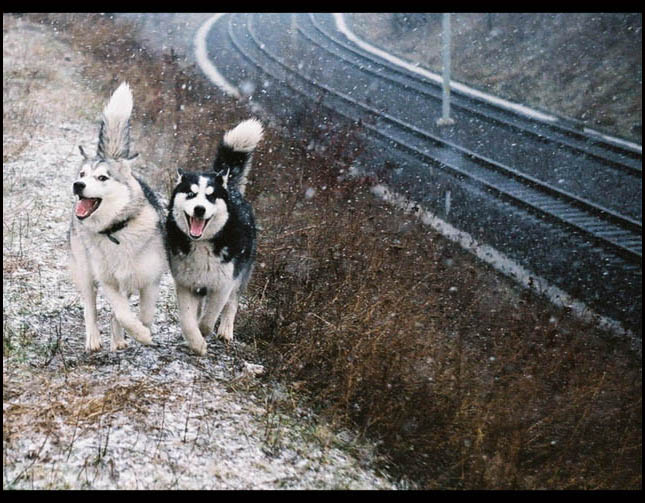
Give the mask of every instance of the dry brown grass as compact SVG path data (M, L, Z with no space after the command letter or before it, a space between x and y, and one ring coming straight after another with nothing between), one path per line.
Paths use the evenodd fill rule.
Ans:
M241 313L238 329L242 340L256 348L268 363L269 377L295 384L319 410L338 422L358 425L365 434L380 439L392 471L427 488L502 489L634 489L642 487L642 405L641 364L622 341L603 334L514 285L410 217L403 216L371 197L365 179L344 179L354 154L356 126L348 125L327 136L328 149L323 155L307 151L303 144L269 130L256 158L248 193L260 223L258 265L248 293L249 308ZM216 96L205 102L209 86L197 75L178 68L172 54L158 62L131 40L131 30L95 14L83 24L74 16L40 16L41 21L55 22L79 48L93 53L97 60L83 71L105 96L123 79L130 81L138 97L135 123L142 122L146 137L136 145L147 149L165 182L157 185L168 191L177 167L207 166L223 130L248 115L242 106ZM171 144L156 145L156 132L177 126ZM306 198L308 187L317 191Z
M618 341L600 337L596 331L528 293L515 291L511 284L411 219L405 219L371 198L358 182L308 201L297 192L281 200L274 227L266 228L260 260L267 265L255 277L269 292L264 329L258 332L272 361L273 374L305 382L320 408L335 418L350 421L382 440L398 471L429 488L585 488L635 488L641 486L641 397L640 364ZM329 160L318 159L302 176L314 185ZM273 208L260 206L258 212L265 215ZM276 180L275 186L283 186L288 180Z
M80 375L70 376L62 382L56 377L45 372L19 387L14 387L2 396L9 404L5 411L8 419L4 425L3 432L6 436L20 435L20 431L25 426L23 421L28 421L30 427L43 431L55 432L62 424L87 426L99 422L103 416L125 409L130 409L130 414L145 417L147 410L146 403L156 397L162 397L169 392L155 384L140 380L130 383L103 383L99 386L89 382ZM34 405L28 406L12 402L14 398L27 394L41 393L43 389L48 391L40 401L36 411Z

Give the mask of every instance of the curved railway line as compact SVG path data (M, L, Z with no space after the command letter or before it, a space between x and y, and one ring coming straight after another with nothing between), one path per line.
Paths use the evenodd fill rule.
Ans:
M469 95L458 89L452 89L453 107L459 108L481 117L491 123L495 123L512 131L531 136L535 140L549 144L557 144L558 148L565 148L576 154L580 154L632 175L642 176L642 152L591 135L580 130L581 126L568 124L564 118L556 122L532 121L525 116L518 116L517 112L505 109ZM320 15L308 14L308 21L312 29L303 30L299 25L299 31L313 43L332 53L336 56L359 66L380 77L386 77L404 87L413 87L416 91L433 99L438 107L441 99L441 88L438 83L368 52L339 37L335 30L328 27L331 19L318 19ZM365 63L377 65L373 68L365 67ZM322 38L316 39L314 33L318 33Z
M439 84L367 52L339 36L330 15L300 14L282 20L284 28L295 28L300 50L312 52L289 57L274 44L275 26L266 26L253 14L231 14L225 22L228 39L238 53L255 68L306 99L316 101L353 121L361 120L364 129L378 142L467 183L566 232L579 236L597 250L603 261L632 275L639 284L642 272L642 153L581 131L566 121L544 122L499 107L464 93L453 91L452 105L457 127L439 129L435 124L436 117L426 111L440 111L441 89ZM302 63L306 59L316 57L318 67L330 68L329 79L321 78L320 70ZM396 108L386 97L397 95L410 106ZM500 139L494 145L481 141L482 132ZM333 80L334 75L349 75L353 77ZM641 298L635 300L640 312Z

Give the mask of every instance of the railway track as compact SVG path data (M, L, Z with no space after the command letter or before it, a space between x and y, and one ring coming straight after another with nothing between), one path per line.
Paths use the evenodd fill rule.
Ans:
M344 107L351 106L354 113L340 112L353 120L365 113L382 118L379 125L365 125L371 132L385 139L396 142L400 147L425 161L440 162L443 169L449 170L459 177L469 179L501 197L512 202L537 215L565 226L586 236L596 244L606 247L633 264L642 264L642 223L634 219L546 182L445 139L365 103L304 76L258 38L255 28L253 16L249 16L246 23L239 23L248 30L250 38L265 58L264 62L256 57L254 62L270 75L269 62L280 67L288 77L287 82L295 78L320 89L337 98ZM622 163L610 156L601 157L596 151L593 156L601 159L606 168L620 171L622 176L642 177L642 172L632 163ZM540 141L549 141L555 149L565 146L579 153L584 151L585 146L575 146L569 141L563 143L543 133L533 131L533 135L539 135ZM381 78L389 78L374 69L368 69L370 73ZM336 52L309 38L314 43L340 57ZM516 129L523 127L514 122L506 124ZM459 162L447 159L456 155ZM298 25L299 31L305 36L305 31ZM482 116L482 111L470 112ZM474 105L458 104L463 108ZM500 122L499 118L494 116L493 121ZM620 149L621 155L625 155L625 149Z
M454 102L453 106L483 118L488 122L498 124L513 132L531 136L535 140L566 149L631 175L642 177L642 149L623 145L584 131L584 127L570 120L559 118L556 122L534 120L511 109L505 109L468 94L456 87L452 92ZM299 18L309 25L309 29L298 28L304 37L338 57L364 68L369 72L396 83L403 87L410 87L433 100L438 105L441 99L441 91L438 75L436 80L432 80L362 49L339 36L337 32L328 25L333 22L330 15L304 14ZM324 41L317 37L312 33L317 33Z
M640 326L640 309L642 293L634 300L635 289L640 287L642 275L642 155L634 150L582 133L569 124L543 123L491 105L466 94L455 93L453 104L458 126L448 133L435 127L435 118L401 114L401 108L391 110L377 98L392 92L404 95L403 101L417 99L412 108L424 110L439 110L440 90L437 84L363 52L342 39L329 27L324 15L298 14L291 26L296 29L298 40L309 48L315 47L318 66L324 68L339 60L344 64L335 73L346 74L351 70L352 77L330 84L303 62L304 54L291 58L270 42L272 26L265 26L255 15L233 13L226 21L227 37L237 52L254 68L309 101L313 100L353 121L361 120L363 127L375 141L471 185L496 198L574 236L586 251L593 250L594 257L588 264L603 263L611 269L602 276L615 276L615 282L630 282L629 290L617 304L631 301L638 307L616 307L612 313L630 311L631 327ZM463 141L465 136L475 136L473 131L490 131L511 145L522 144L533 156L501 149L491 153L490 145ZM555 166L572 175L573 182L563 187L552 175ZM593 178L603 180L603 189L594 188ZM548 161L544 167L543 158L535 153L543 154ZM623 194L609 193L611 187ZM586 177L591 178L590 182L579 182Z

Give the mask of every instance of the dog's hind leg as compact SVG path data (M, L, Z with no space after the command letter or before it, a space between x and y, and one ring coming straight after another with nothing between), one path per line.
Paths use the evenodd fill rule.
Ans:
M114 351L126 348L127 347L127 343L124 337L123 328L118 321L115 315L113 313L111 320L111 333L112 337L110 350Z
M124 337L124 330L122 326L118 321L115 314L113 312L111 319L111 333L112 337L110 350L115 351L127 348L127 342Z
M149 284L140 290L140 313L139 318L144 325L150 329L154 318L159 291L159 282L154 282Z
M135 339L140 343L148 345L152 343L150 331L135 315L130 309L127 296L123 295L118 289L111 285L103 284L103 289L105 296L112 307L115 316L118 323Z
M199 330L198 319L199 306L202 299L194 294L191 290L176 283L176 289L179 313L181 329L184 337L191 349L201 356L206 355L207 349L207 345Z
M222 312L218 329L217 336L229 342L233 341L233 330L235 318L238 306L239 291L233 291L230 295L229 299Z

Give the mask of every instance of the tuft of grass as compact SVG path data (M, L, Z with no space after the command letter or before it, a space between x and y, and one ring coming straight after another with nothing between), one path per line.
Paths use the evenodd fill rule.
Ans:
M255 158L247 195L254 205L260 229L257 265L237 327L238 339L264 359L268 379L283 382L336 424L352 426L379 442L378 454L391 473L422 488L459 489L634 489L642 486L642 390L640 360L630 353L626 345L511 283L410 216L401 215L369 194L370 179L346 176L361 149L360 125L336 122L334 128L322 129L311 120L300 123L296 140L270 127ZM157 61L131 37L137 28L99 15L54 15L35 17L43 22L54 23L79 50L89 51L97 62L82 70L98 91L107 96L123 79L132 83L136 98L134 124L141 124L136 143L150 162L143 175L169 194L176 167L195 169L209 166L221 133L250 114L242 105L219 96L197 72L180 68L173 52ZM268 406L265 441L268 452L279 450L282 441L279 409ZM314 433L325 442L332 440L323 428ZM310 148L312 138L322 148Z

